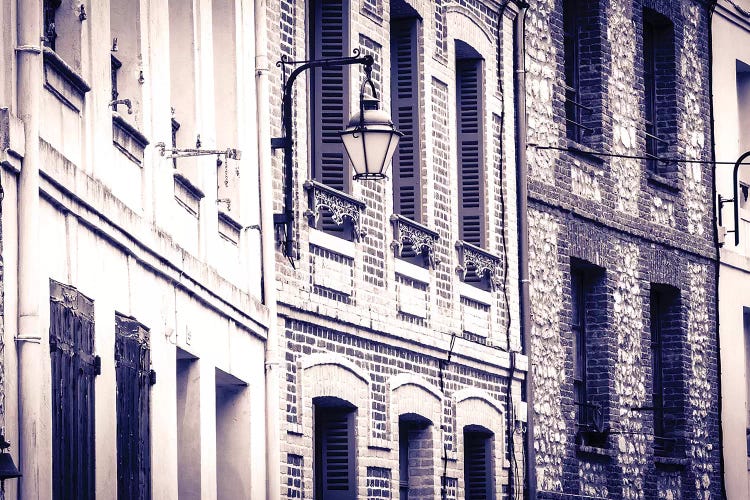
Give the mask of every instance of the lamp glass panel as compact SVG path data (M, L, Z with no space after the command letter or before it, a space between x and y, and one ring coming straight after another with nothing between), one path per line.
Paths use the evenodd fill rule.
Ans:
M356 174L361 173L364 169L365 157L364 159L363 134L359 131L351 131L341 134L342 141L349 157L353 165Z
M366 173L370 174L377 173L382 173L386 170L391 138L395 135L390 132L373 132L365 133L366 157Z

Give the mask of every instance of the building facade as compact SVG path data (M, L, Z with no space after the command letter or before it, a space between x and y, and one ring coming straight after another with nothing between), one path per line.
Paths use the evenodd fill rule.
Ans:
M750 167L742 166L738 171L737 207L739 223L739 234L734 234L734 201L720 203L716 209L721 211L719 226L721 265L719 275L719 333L721 341L722 425L725 485L728 498L745 498L750 496L747 437L750 426L748 407L750 328L750 243L750 215L747 195L750 182ZM733 163L750 149L750 2L717 2L713 20L713 77L715 153L717 160ZM725 200L736 199L733 190L733 167L730 163L716 166L716 192ZM738 245L734 236L739 236Z
M549 1L534 2L526 14L526 67L529 272L530 276L532 409L538 497L543 498L717 498L721 497L716 319L716 277L712 193L709 38L710 2L693 1Z
M0 2L0 21L6 28L0 38L2 155L4 282L2 427L23 477L5 484L7 498L265 498L265 342L272 317L262 298L259 187L254 70L254 4L226 0L191 2L21 0Z
M268 6L268 59L297 61L350 56L358 49L374 58L372 78L383 106L403 133L388 180L353 182L349 164L336 134L356 108L364 71L360 65L316 69L295 81L293 114L294 174L285 180L282 152L274 153L275 213L284 213L284 189L292 189L293 238L286 256L277 252L279 346L284 374L279 403L281 415L281 497L286 498L482 498L521 497L524 486L525 379L528 362L522 351L519 322L514 120L513 38L517 7L493 2L286 0ZM281 90L271 93L272 134L281 138ZM294 64L270 72L270 89L280 89Z

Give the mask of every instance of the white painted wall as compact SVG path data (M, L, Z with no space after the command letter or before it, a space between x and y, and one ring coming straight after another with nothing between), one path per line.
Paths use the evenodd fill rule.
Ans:
M734 247L734 233L728 234L722 250L719 283L719 315L722 398L722 425L724 449L724 474L728 499L750 498L748 450L746 444L746 429L750 427L748 392L750 380L746 357L748 346L743 317L750 306L750 237L750 213L742 211L740 246ZM713 87L715 122L716 160L734 162L750 145L747 134L743 132L743 126L750 122L750 101L747 88L737 78L737 60L750 65L750 19L744 17L728 3L719 2L713 18ZM726 198L732 198L732 165L716 165L717 193ZM724 205L723 216L724 226L729 230L733 229L732 203ZM740 180L750 181L750 166L741 167ZM736 2L746 10L750 10L750 1L745 0Z
M40 148L42 178L40 220L39 292L42 344L46 345L49 326L49 279L71 285L95 301L95 351L102 359L102 374L96 378L96 497L116 497L116 385L114 361L115 312L132 316L150 329L151 359L158 380L151 390L152 498L177 499L179 477L193 477L198 483L197 498L265 498L264 341L269 312L260 301L261 279L258 230L242 230L239 246L227 246L217 233L217 185L215 156L195 159L196 181L207 196L202 200L200 227L182 224L174 217L173 164L154 151L155 142L171 143L171 97L192 98L193 130L200 130L205 148L215 148L214 80L226 76L214 73L212 0L195 0L192 5L197 15L192 21L194 72L173 86L170 61L170 10L167 2L130 1L136 16L121 11L122 5L114 1L88 9L88 18L81 26L81 50L74 66L91 87L80 113L74 113L43 89L42 137L52 145ZM19 420L17 358L14 338L17 333L18 275L17 172L12 161L0 166L0 180L5 191L2 213L5 298L4 307L5 429L17 461ZM128 118L150 141L142 167L131 164L112 146L110 66L111 33L117 32L120 57L127 51L131 68L143 69L144 83L121 87L121 97L137 98L135 115ZM240 166L241 192L245 193L236 219L244 225L258 224L259 213L254 84L236 87L237 117L231 146L244 150ZM43 349L38 368L44 381L39 439L43 473L38 479L43 496L51 496L51 390L49 349ZM178 445L178 429L185 424L177 360L180 349L196 357L188 405L195 418L190 422L197 468L181 468L180 454L187 442ZM254 48L252 24L253 3L242 0L233 0L237 74L252 81ZM5 29L0 39L0 66L11 75L13 44ZM240 396L228 397L216 377L217 369L244 385ZM0 106L17 109L10 76L0 86ZM15 10L2 3L0 19L6 26L15 26ZM16 481L7 481L7 498L16 498ZM226 484L229 472L242 473L242 481ZM140 31L137 39L121 33L130 26ZM227 463L242 467L228 472ZM231 4L223 0L220 11ZM238 420L248 424L237 429ZM226 437L235 431L237 440Z

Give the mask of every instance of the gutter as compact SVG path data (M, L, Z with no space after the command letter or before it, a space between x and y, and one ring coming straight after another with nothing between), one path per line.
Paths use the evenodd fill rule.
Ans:
M527 160L526 156L527 138L525 71L525 22L527 9L531 6L524 0L514 0L520 10L514 21L514 74L516 158L516 186L517 192L519 272L520 321L522 352L529 358L529 365L525 382L527 410L527 429L524 442L525 454L525 498L536 499L536 464L534 444L533 393L533 365L531 353L531 319L529 303L528 236L528 197Z
M17 60L17 103L18 115L24 124L25 150L18 182L18 326L16 344L18 360L19 434L19 467L24 476L19 479L19 499L34 499L43 498L51 494L51 485L45 482L44 489L40 483L42 478L49 479L49 459L41 465L39 449L48 434L41 420L41 387L45 387L39 366L44 355L40 317L40 296L39 247L40 181L39 170L40 160L39 143L41 91L42 87L41 4L38 0L17 0L17 45L15 49Z
M273 500L281 498L280 487L281 480L280 451L280 375L278 322L275 267L276 255L273 216L273 171L271 157L271 149L269 95L267 41L267 0L254 0L255 40L255 68L257 108L257 131L261 224L262 284L263 298L269 313L269 319L265 352L265 432L266 499Z

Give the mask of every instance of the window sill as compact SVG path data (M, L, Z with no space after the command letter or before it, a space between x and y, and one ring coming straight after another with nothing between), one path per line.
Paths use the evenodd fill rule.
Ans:
M573 155L588 161L597 165L603 165L605 160L604 158L598 155L597 151L571 139L566 139L567 143L566 142L567 151Z
M689 459L684 457L680 457L666 456L654 454L654 461L655 465L660 466L664 468L683 468L689 465Z
M401 259L395 259L395 273L403 276L423 284L429 284L430 280L430 271L423 267L408 262Z
M615 453L611 449L577 444L576 449L577 454L581 455L592 456L611 459L615 457Z
M194 185L185 177L178 173L174 173L174 192L175 200L192 215L196 218L199 218L200 210L200 200L205 196L203 192Z
M309 233L309 244L322 248L332 253L338 254L353 260L356 254L356 246L354 242L348 241L328 233L324 231L312 228Z
M651 186L671 192L676 193L680 191L678 180L675 178L669 177L659 174L653 172L647 171L647 181ZM676 173L672 174L672 175L676 176Z
M43 47L44 71L44 87L48 90L59 100L65 105L79 113L83 107L84 95L92 89L83 78L54 51L47 47Z
M486 306L491 306L493 301L493 297L491 292L479 288L469 283L460 283L459 290L459 294L464 297Z
M227 214L222 211L218 211L218 230L220 237L232 244L236 246L240 243L239 242L242 225L240 224Z
M112 112L113 136L113 145L129 159L141 167L144 159L144 151L149 142L145 136L129 123L117 112Z

